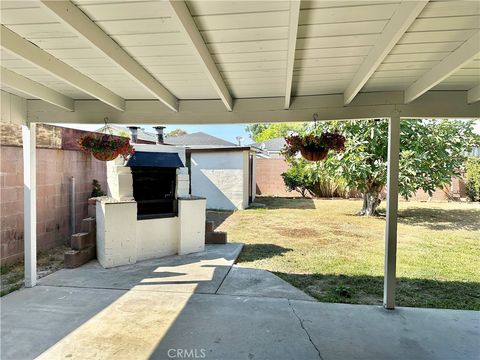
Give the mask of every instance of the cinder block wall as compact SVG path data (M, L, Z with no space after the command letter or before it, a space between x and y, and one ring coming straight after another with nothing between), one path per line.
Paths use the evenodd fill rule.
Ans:
M299 193L294 191L290 192L287 191L281 174L287 171L288 166L283 158L256 158L256 195L288 197L300 197Z
M281 174L287 170L288 166L283 158L256 158L256 173L257 195L287 197L300 197L299 193L295 191L287 192ZM465 182L460 178L456 177L452 177L452 182L443 189L439 188L433 193L431 199L428 194L421 190L417 191L410 200L419 201L445 201L449 200L448 194L452 196L456 199L464 199L466 196ZM353 189L349 197L360 197L362 196Z
M87 200L90 196L92 188L91 184L93 179L98 179L104 189L106 189L106 169L105 162L98 161L91 156L80 151L75 141L86 132L40 124L37 127L37 250L41 251L61 244L68 240L71 231L70 226L70 177L74 176L76 180L76 229L80 229L81 220L87 216ZM23 258L23 154L21 144L21 130L19 125L9 124L0 124L1 137L0 156L1 183L0 214L0 260L2 264L10 263Z

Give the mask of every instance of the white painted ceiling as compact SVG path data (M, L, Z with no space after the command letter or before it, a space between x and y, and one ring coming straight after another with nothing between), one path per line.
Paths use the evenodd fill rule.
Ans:
M239 98L276 97L285 95L290 15L290 1L211 1L195 0L187 2L188 9L232 97ZM301 1L293 73L292 96L343 93L370 52L399 6L400 1ZM79 8L178 99L218 99L219 95L209 79L204 67L187 40L167 3L160 1L105 1L73 0ZM430 1L361 89L366 92L404 90L457 49L480 28L480 1ZM153 95L121 68L58 19L41 3L33 1L1 1L1 24L125 99L155 99ZM1 66L74 99L92 99L87 94L17 56L1 50ZM469 90L480 84L480 57L478 56L433 88L436 90ZM28 98L32 97L2 85L2 89Z

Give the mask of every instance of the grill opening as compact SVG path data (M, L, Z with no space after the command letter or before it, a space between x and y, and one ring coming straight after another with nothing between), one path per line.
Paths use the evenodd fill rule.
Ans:
M137 220L177 216L177 200L175 199L176 185L176 168L137 167L132 167L133 187L133 195L137 204Z

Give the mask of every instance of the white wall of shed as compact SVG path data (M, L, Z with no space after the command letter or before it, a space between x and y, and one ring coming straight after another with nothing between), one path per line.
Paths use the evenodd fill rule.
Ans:
M191 190L193 196L207 197L207 209L216 209L233 210L244 209L248 204L248 151L217 151L213 152L191 152Z

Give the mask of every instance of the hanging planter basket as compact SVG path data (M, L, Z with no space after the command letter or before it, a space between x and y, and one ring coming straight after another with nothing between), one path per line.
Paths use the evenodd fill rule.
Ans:
M337 132L324 132L320 135L310 134L302 136L297 134L293 134L285 138L286 142L285 153L288 156L294 156L299 152L304 159L311 161L320 161L326 159L330 150L332 150L338 153L344 151L345 147L345 137Z
M131 146L128 138L104 134L89 134L80 138L78 142L82 150L87 153L91 153L96 159L103 161L110 161L115 159L121 155L125 158L134 153L133 146Z
M310 151L304 148L300 148L300 152L303 158L310 161L319 161L323 160L327 157L329 149L318 150L316 151Z
M105 125L103 134L94 133L90 133L78 139L78 144L84 152L92 154L97 159L101 161L111 161L115 159L120 155L126 158L134 153L134 149L130 144L130 138L112 135L111 129L107 123L108 118L104 118ZM108 130L109 134L106 134Z
M93 151L91 152L94 157L98 160L103 161L109 161L113 160L119 156L115 151L111 150L103 150L101 151Z

